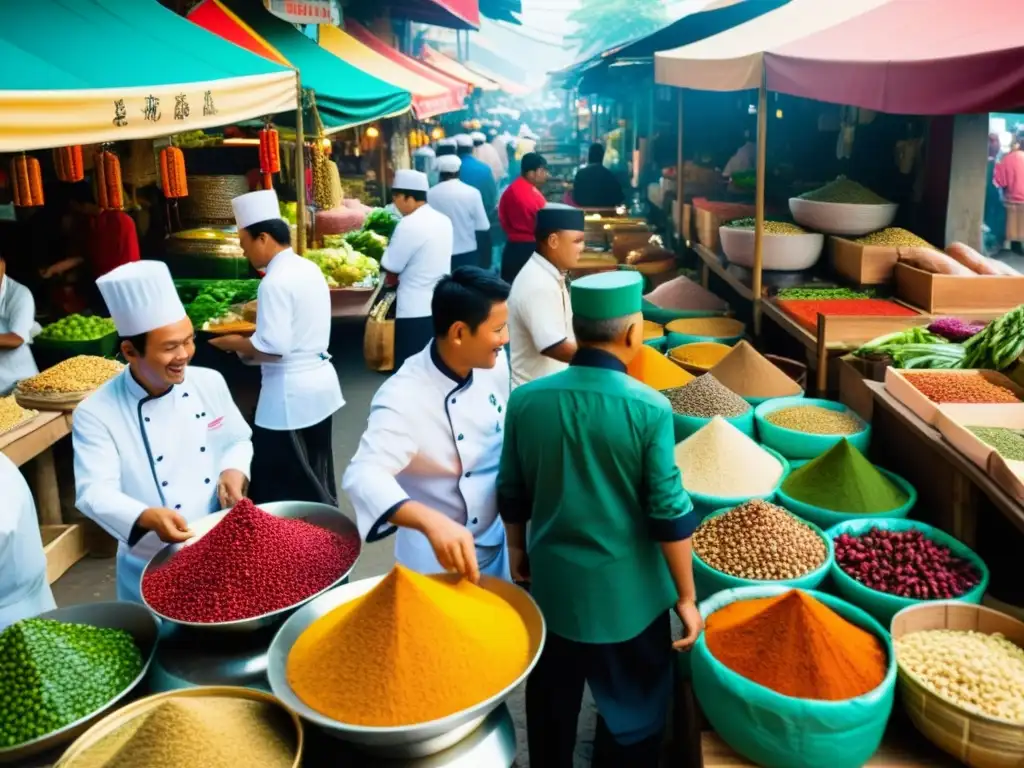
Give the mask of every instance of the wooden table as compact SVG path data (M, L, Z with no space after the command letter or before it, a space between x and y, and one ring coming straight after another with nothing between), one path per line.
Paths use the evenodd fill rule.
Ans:
M0 437L0 450L17 466L21 466L34 459L29 476L41 525L59 525L63 522L55 467L51 447L71 432L72 412L41 411L38 416L20 427Z

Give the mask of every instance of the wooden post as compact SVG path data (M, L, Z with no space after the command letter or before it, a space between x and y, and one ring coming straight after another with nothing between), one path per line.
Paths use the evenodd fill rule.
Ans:
M759 337L761 332L761 311L763 256L763 232L764 226L767 126L767 114L768 110L767 97L766 71L762 65L762 71L757 110L757 157L755 211L755 231L754 260L752 274L752 294L754 331L755 337Z
M677 135L676 196L678 211L678 219L676 223L676 229L682 246L685 247L688 240L688 232L683 231L684 220L685 194L684 171L685 166L683 152L683 120L684 116L683 95L683 89L679 88L677 95L677 107L678 131Z
M827 398L828 382L828 368L829 362L827 336L827 316L819 312L817 319L816 358L817 356L816 387L819 398Z
M382 199L382 207L388 205L388 189L386 172L387 168L385 149L389 144L385 136L385 126L382 121L378 133L378 148L380 159L379 165L380 171L380 184Z
M296 195L297 253L301 255L306 251L306 222L307 218L306 181L304 151L303 96L299 72L296 70L296 83L298 102L296 117L295 172Z

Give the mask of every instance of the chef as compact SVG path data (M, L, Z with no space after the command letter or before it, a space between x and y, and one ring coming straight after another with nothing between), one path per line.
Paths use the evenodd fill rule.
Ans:
M458 156L450 155L437 159L437 167L440 173L440 182L428 190L427 201L430 206L448 217L453 225L453 250L451 269L466 265L483 266L482 254L490 254L490 225L479 190L459 180L461 161Z
M0 396L9 394L19 380L33 376L39 372L30 349L30 343L33 336L41 330L35 321L35 301L29 289L6 274L6 262L0 255Z
M333 457L333 416L344 404L339 379L328 352L331 324L331 303L328 285L318 266L292 251L289 225L280 217L279 201L274 190L261 190L232 199L241 246L253 268L266 271L258 287L256 329L251 338L235 334L210 340L214 346L260 364L262 381L253 430L254 468L251 496L259 502L306 501L335 505L337 499Z
M437 160L445 156L453 156L457 155L457 147L454 138L446 138L438 141L436 146L435 155L435 160L430 171L428 173L428 180L431 187L439 183L440 172L437 166Z
M396 173L392 193L394 203L402 215L381 261L381 268L398 276L395 334L395 370L399 369L405 360L424 349L434 334L431 318L431 296L439 280L451 270L454 234L452 221L427 203L428 183L426 174L404 170Z
M457 145L457 151L462 163L460 171L460 177L462 181L480 190L485 209L491 222L496 222L498 199L498 192L497 185L490 167L485 163L474 157L474 142L469 134L460 134L455 137Z
M634 272L611 272L575 280L571 289L575 331L580 347L568 369L517 388L510 397L497 489L500 512L506 526L513 579L531 581L531 593L545 617L548 633L543 652L527 683L526 706L531 764L540 768L572 766L584 682L590 686L599 714L592 765L657 768L671 696L675 651L690 649L703 625L696 606L690 537L698 521L675 464L672 410L666 397L627 375L627 365L642 348L642 276ZM684 625L684 637L673 643L669 612L674 609Z
M189 525L215 510L233 505L245 495L253 452L250 429L235 404L220 372L188 365L195 352L193 327L180 301L165 263L154 261L140 261L120 266L98 279L97 286L121 337L121 352L129 363L123 372L92 393L75 410L72 430L77 508L119 541L117 560L117 598L140 602L140 577L147 562L166 543L183 542L192 536Z
M394 376L382 385L372 400L367 428L343 479L343 487L353 503L361 536L370 543L396 532L395 555L397 562L422 573L454 571L476 582L480 573L509 579L509 568L504 532L496 507L495 482L503 436L504 412L508 395L508 368L505 354L508 286L491 272L472 266L458 268L438 282L432 296L432 317L435 337L429 346L410 358Z
M572 328L572 312L566 281L566 273L576 266L584 247L584 214L579 208L550 203L536 214L536 250L513 281L509 301L509 320L511 383L512 388L537 378L564 370L578 350Z
M0 452L0 486L5 494L4 502L0 507L0 631L18 621L57 608L47 578L47 566L33 496L21 472L7 456Z
M487 142L487 136L482 132L476 131L470 134L474 147L473 153L474 157L487 165L490 169L495 182L499 183L504 176L504 170L497 152L493 146Z

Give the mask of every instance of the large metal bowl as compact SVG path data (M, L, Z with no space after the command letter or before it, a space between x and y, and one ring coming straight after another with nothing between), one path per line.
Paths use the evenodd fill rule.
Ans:
M490 576L481 576L480 586L506 600L520 615L526 624L530 638L531 660L520 676L511 684L490 698L446 717L418 724L392 727L376 727L346 724L323 715L306 705L291 688L287 680L286 666L289 653L299 637L311 624L337 607L366 594L383 580L383 576L361 580L339 587L309 603L289 618L279 630L270 647L267 674L271 689L280 700L306 720L319 726L335 737L353 743L363 750L380 756L406 758L423 757L435 754L457 743L467 736L525 680L537 662L546 638L546 625L539 609L528 593L515 585ZM455 582L456 575L443 576Z
M162 620L188 629L227 632L252 632L272 625L283 620L293 611L336 586L345 582L358 561L361 550L350 567L333 582L322 590L290 606L249 618L223 622L191 622L178 620L160 613L145 600L144 592L140 589L145 606ZM298 519L344 536L358 536L358 530L355 524L336 507L320 503L284 501L258 505L263 511L281 518ZM211 514L192 524L191 529L196 535L185 543L167 545L155 554L143 571L142 580L150 569L158 568L166 563L181 549L194 543L216 526L230 510L224 510Z
M156 647L159 629L157 621L145 607L131 602L101 602L60 608L41 614L37 618L123 630L129 633L140 650L143 660L143 667L137 677L120 693L104 705L88 715L53 732L28 742L8 748L0 748L0 764L17 762L54 748L74 739L114 708L132 692L146 676Z

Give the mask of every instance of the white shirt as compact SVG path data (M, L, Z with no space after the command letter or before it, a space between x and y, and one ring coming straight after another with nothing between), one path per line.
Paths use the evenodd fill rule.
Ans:
M574 341L571 304L564 277L547 259L535 252L514 279L508 301L512 388L537 378L564 370L567 364L544 355L543 351L565 340Z
M399 276L397 295L396 318L419 318L432 316L431 301L434 288L439 280L450 271L453 252L454 232L451 220L445 215L434 209L428 203L401 219L396 228L381 261L382 268Z
M736 174L753 170L756 160L756 145L752 142L748 141L736 151L727 163L723 170L723 176L728 178Z
M14 333L26 342L13 349L0 349L0 395L8 395L18 381L35 375L39 372L34 360L30 346L35 324L35 305L33 297L29 289L6 275L0 277L0 333Z
M475 538L481 572L509 579L503 523L498 515L496 483L503 440L503 427L509 391L507 358L501 353L494 369L475 369L464 383L444 367L433 344L408 359L378 390L371 404L367 428L341 482L352 502L361 536L369 543L397 531L388 521L389 515L408 499L420 502L466 526ZM395 555L398 562L422 573L443 572L425 535L403 527L396 532Z
M476 232L481 231L489 231L490 225L480 191L456 178L438 183L427 192L428 205L451 219L453 230L453 254L463 254L477 250Z
M489 167L496 182L500 182L505 174L505 169L502 163L499 155L495 147L487 143L485 143L474 148L474 156Z
M0 452L0 483L4 496L0 509L0 631L17 621L54 609L56 605L47 578L47 565L34 503L30 488L19 470L7 456Z
M253 346L262 353L280 356L279 360L261 364L262 382L255 418L256 425L265 429L283 431L303 429L323 421L344 405L339 379L328 352L331 324L331 299L326 280L318 267L289 248L277 254L270 262L258 288L256 330L252 337Z
M251 431L235 404L222 375L208 368L188 367L185 381L157 397L150 396L137 382L128 368L91 394L75 409L72 432L77 508L118 540L118 599L140 601L139 585L143 567L164 546L155 533L146 533L128 547L138 517L146 508L163 507L178 511L190 523L218 509L217 489L220 472L234 468L249 477L252 454Z
M494 148L502 167L502 176L507 175L509 168L509 160L507 152L507 142L505 138L499 135L490 142L491 146Z

